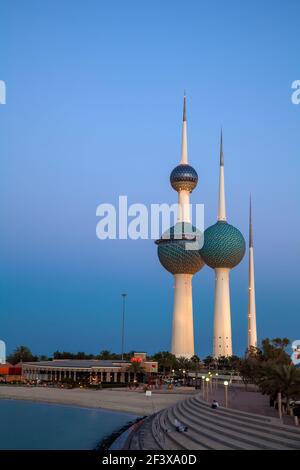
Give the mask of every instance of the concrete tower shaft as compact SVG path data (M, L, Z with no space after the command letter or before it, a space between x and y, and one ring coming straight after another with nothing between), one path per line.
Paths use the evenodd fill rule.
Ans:
M172 186L178 193L178 214L176 226L170 228L170 236L168 240L164 236L157 241L158 247L158 254L161 264L170 272L174 275L174 297L171 352L178 357L182 356L189 358L194 355L193 307L192 298L192 283L193 275L203 267L204 263L198 250L189 249L189 245L196 234L196 230L191 223L190 194L196 186L198 181L198 176L196 171L188 162L187 133L186 108L186 95L184 98L181 151L181 156L179 165L175 167L170 176L170 182ZM183 238L178 240L178 228ZM176 231L177 239L173 236Z

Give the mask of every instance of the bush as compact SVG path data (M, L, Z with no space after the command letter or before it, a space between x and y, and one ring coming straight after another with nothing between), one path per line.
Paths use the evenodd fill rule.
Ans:
M120 383L106 382L102 382L100 386L100 388L126 388L128 385L128 383Z

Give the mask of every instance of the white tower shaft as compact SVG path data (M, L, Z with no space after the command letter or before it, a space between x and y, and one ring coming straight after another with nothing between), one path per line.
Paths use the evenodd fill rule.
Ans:
M190 192L187 190L182 190L178 192L178 216L177 221L179 222L183 222L190 223L191 221L191 215L190 196Z
M257 347L257 337L256 314L255 286L254 267L254 252L253 245L252 222L252 216L251 199L250 202L250 209L249 232L249 275L248 298L248 349L251 347Z
M185 119L186 116L184 111L184 114L183 119L184 117L182 128L182 135L181 154L181 159L180 164L188 164L188 160L187 141L187 123Z
M172 338L172 342L171 353L178 357L182 356L184 357L191 358L194 354L194 342L193 319L192 287L192 274L174 274L174 306L173 315Z
M194 341L193 318L192 285L192 274L174 274L174 303L173 312L172 341L171 352L178 357L182 356L189 358L194 355ZM190 192L187 190L180 190L178 193L178 222L191 222L190 197ZM186 106L186 98L184 95L183 123L182 128L182 134L181 157L180 164L188 164L187 137Z
M217 358L221 356L232 356L232 342L231 323L230 300L229 274L231 269L227 268L215 268L215 295L214 318L214 328L213 351L213 356Z

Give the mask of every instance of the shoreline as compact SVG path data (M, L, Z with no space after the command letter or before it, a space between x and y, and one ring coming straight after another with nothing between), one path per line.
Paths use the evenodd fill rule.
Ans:
M146 397L144 392L138 391L133 391L121 389L104 389L100 390L82 389L65 389L41 387L29 387L6 385L0 385L0 400L17 400L28 401L34 403L40 403L62 405L111 411L139 416L151 415L186 398L194 393L190 391L184 391L176 393L161 391L163 392L155 391L151 397Z
M38 400L27 398L4 397L0 396L0 403L4 401L8 401L27 402L33 404L42 404L63 407L78 408L88 410L97 410L103 412L122 414L131 416L135 416L137 419L142 417L130 412L107 408L103 408L94 406L82 405L77 404L48 401L42 400Z

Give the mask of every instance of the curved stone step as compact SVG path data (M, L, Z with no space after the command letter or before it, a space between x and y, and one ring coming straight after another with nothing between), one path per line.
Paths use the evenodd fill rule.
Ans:
M168 434L169 438L178 443L181 447L181 449L188 450L206 450L211 449L203 443L198 440L196 440L188 433L183 432L181 433L177 431L173 423L175 418L173 414L173 407L167 409L168 422L169 430Z
M261 415L253 414L248 413L233 409L229 409L224 407L220 407L219 409L220 413L224 415L225 416L230 416L243 421L248 422L258 423L258 422L262 423L269 424L273 423L273 419L268 417L262 417ZM200 399L197 395L186 401L192 401L198 403L203 407L208 408L206 409L211 410L211 405L201 399Z
M239 427L226 426L226 424L218 422L217 411L214 420L208 418L207 416L201 417L201 415L195 415L189 407L184 407L182 403L180 407L186 414L195 427L201 427L207 430L209 430L220 438L226 440L230 439L234 444L237 447L244 450L252 450L256 449L267 450L272 450L276 449L281 450L287 450L288 444L283 444L281 439L274 440L266 434L262 435L253 433L249 434L246 427L243 425ZM289 446L289 448L295 449L300 447L296 446Z
M153 419L152 418L151 429L151 433L155 442L157 446L157 449L163 450L164 449L163 445L162 440L159 435L159 434L163 432L160 427L158 414L157 413ZM150 450L152 449L147 449Z
M228 409L221 407L218 410L218 414L223 417L230 420L239 422L245 422L247 426L252 424L256 426L263 427L265 426L268 431L273 430L276 432L280 431L286 433L286 435L290 435L292 440L296 438L297 442L300 437L300 430L291 426L287 425L283 425L277 418L266 418L267 422L264 424L261 420L259 415L253 414L253 418L251 419L252 415L248 413L241 415L241 411L236 413L237 410ZM193 398L186 401L191 403L204 410L211 413L212 411L211 406L201 400L196 400L196 397Z
M188 426L188 430L189 435L195 439L195 441L200 442L200 443L205 442L211 449L220 450L253 450L258 448L247 442L243 443L239 442L233 437L223 432L219 432L217 428L211 426L207 426L205 422L200 420L196 422L189 417L186 413L182 412L181 408L178 406L173 409L174 416L175 415L179 421Z
M155 419L156 415L146 418L146 419L142 427L140 428L139 433L139 441L140 449L159 450L161 449L153 434L152 429L153 423Z
M164 441L163 446L165 450L184 450L186 449L182 444L172 432L169 432L171 428L168 418L168 409L164 409L166 410L163 410L158 414L159 424L164 436Z

